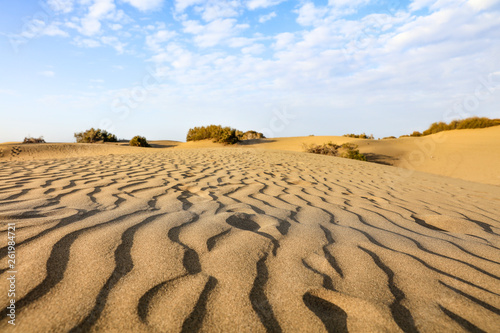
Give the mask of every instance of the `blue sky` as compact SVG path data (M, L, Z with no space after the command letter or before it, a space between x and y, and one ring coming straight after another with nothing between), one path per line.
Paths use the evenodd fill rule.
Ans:
M47 141L74 142L73 133L93 127L107 129L121 138L143 135L150 139L184 140L189 127L212 124L228 125L243 130L256 129L271 137L317 135L341 135L347 133L372 133L377 137L405 134L424 129L434 121L447 121L477 115L500 119L500 0L424 0L406 1L362 0L289 1L277 0L242 0L222 1L200 0L27 0L23 1L0 1L0 142L21 140L26 136L44 136Z

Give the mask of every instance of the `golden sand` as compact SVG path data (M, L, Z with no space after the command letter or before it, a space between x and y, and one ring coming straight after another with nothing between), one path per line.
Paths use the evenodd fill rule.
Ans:
M36 145L2 145L4 152L20 146L23 152L0 159L1 274L0 278L1 332L199 332L401 332L425 332L498 331L500 324L500 187L383 165L276 149L281 139L248 146L195 148L164 141L165 149L130 148L117 145ZM16 327L7 323L7 222L16 224Z

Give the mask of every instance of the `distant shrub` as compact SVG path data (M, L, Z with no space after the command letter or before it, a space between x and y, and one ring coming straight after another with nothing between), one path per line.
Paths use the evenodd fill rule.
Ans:
M228 144L234 144L241 140L258 139L265 138L263 134L255 131L248 131L244 133L241 131L228 127L223 127L220 125L211 125L207 126L196 127L189 129L186 139L186 141L195 141L209 139L213 140L213 142Z
M151 147L147 141L145 137L140 136L136 136L132 138L129 143L130 146L145 147Z
M329 142L322 145L311 144L309 145L303 144L303 147L306 152L311 153L326 155L333 156L337 156L339 147L341 146L335 144L331 142Z
M42 143L46 143L43 137L35 138L29 137L25 137L23 143L24 144L29 144Z
M387 137L382 138L384 139L396 139L396 137L394 136L389 136Z
M410 135L403 135L399 136L399 138L403 138L410 137Z
M211 139L215 142L228 143L235 143L239 140L236 134L236 130L229 127L223 127L219 125L210 125L208 126L196 127L189 129L187 136L186 141L196 141L200 140Z
M109 133L105 130L90 128L92 129L86 130L88 131L74 133L74 137L75 137L77 143L85 143L108 142L117 142L117 137L113 134Z
M418 131L415 131L411 134L409 135L412 137L418 137L422 136L422 133Z
M242 134L237 136L240 138L238 139L243 140L262 139L266 137L261 133L251 130L244 133L240 133Z
M491 119L483 117L472 117L467 119L459 120L455 120L447 124L443 122L436 122L432 124L427 130L422 133L424 135L428 135L437 133L443 131L459 129L464 129L485 128L500 125L500 119Z
M374 138L373 134L370 134L369 136L364 133L360 134L346 134L342 136L347 137L356 138L365 139L374 139Z
M350 143L346 143L339 145L329 142L322 145L317 145L313 144L309 145L304 144L303 147L306 152L325 155L334 156L365 161L366 161L365 155L361 154L358 149L357 145Z

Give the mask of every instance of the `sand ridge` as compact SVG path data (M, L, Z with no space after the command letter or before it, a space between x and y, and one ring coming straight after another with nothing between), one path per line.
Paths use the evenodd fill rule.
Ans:
M392 167L325 156L239 147L239 148L150 150L146 152L96 156L0 162L0 234L6 236L6 222L16 222L18 267L17 331L29 332L132 331L136 332L195 331L258 332L318 332L322 331L387 332L495 331L500 325L500 188L417 172L403 173ZM6 237L1 237L0 290L7 290L6 271ZM0 331L14 331L6 320L7 294L2 292Z

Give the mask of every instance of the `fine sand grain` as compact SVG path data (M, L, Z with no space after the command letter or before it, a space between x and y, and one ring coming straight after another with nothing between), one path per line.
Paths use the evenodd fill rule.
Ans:
M104 145L85 149L96 149L90 156L69 157L48 159L0 159L0 280L0 332L348 332L498 332L500 325L500 187L363 162L296 152L275 151L245 147L236 148L170 149L159 150ZM16 327L7 324L7 223L16 223Z

